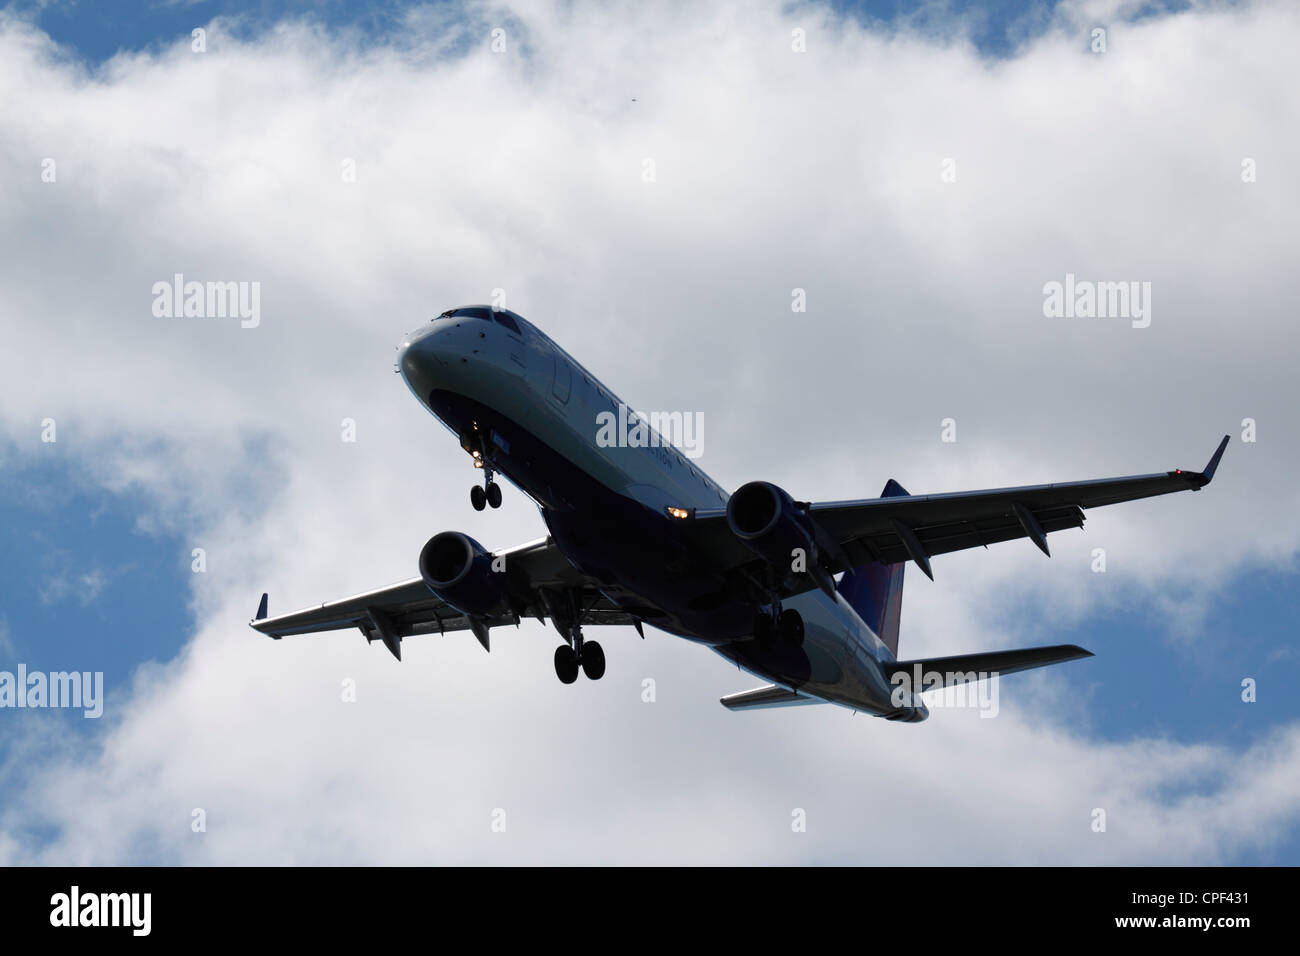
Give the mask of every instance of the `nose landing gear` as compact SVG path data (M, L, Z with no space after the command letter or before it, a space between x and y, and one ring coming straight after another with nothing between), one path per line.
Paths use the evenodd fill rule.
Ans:
M502 495L500 487L493 479L491 469L484 469L488 475L484 486L475 485L471 489L470 495L473 508L477 511L482 511L487 505L497 510L502 504Z
M481 435L478 435L477 447L472 451L475 467L484 470L484 486L472 486L470 494L472 507L477 511L482 511L487 505L497 510L502 504L502 494L499 486L494 480L494 471L486 456ZM477 424L475 428L477 433Z

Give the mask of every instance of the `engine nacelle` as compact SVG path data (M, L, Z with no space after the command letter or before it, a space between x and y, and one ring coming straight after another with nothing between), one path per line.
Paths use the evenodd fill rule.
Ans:
M794 566L798 555L795 550L801 551L805 562L802 571L817 568L815 533L807 515L784 490L769 482L756 481L745 484L730 497L727 504L727 521L732 532L752 551L764 559L783 580L788 580L800 573Z
M912 723L922 722L928 718L929 711L926 705L918 701L913 705L902 707L892 713L884 715L887 720L899 722Z
M503 604L505 575L492 572L490 554L474 539L462 533L449 531L436 534L424 546L419 557L420 576L431 592L461 613L474 616L484 616L498 609Z

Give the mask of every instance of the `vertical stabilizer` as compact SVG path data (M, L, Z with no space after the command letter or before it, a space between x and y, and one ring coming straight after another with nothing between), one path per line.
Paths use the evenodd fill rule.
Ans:
M846 572L838 586L839 592L858 614L897 657L905 562L888 565L871 562ZM880 497L908 496L908 492L894 480L889 479Z

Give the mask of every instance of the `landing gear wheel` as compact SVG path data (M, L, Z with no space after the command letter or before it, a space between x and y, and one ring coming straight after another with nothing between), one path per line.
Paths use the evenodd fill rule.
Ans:
M796 647L802 646L804 639L804 623L799 612L793 609L787 609L782 611L779 618L778 627L780 635L783 640Z
M491 482L487 485L486 492L486 501L491 508L496 509L500 507L502 503L502 493L499 485L495 482Z
M754 637L759 647L765 650L770 648L773 642L774 626L771 616L765 612L760 612L755 618L753 626Z
M487 501L487 496L484 490L481 486L476 485L471 488L470 497L473 508L477 511L482 511L486 507Z
M599 679L604 675L606 668L605 656L600 645L594 641L588 641L583 644L581 663L582 669L587 678L594 681Z
M556 648L554 659L555 672L560 681L565 684L573 684L577 678L579 667L577 656L571 647L566 644Z

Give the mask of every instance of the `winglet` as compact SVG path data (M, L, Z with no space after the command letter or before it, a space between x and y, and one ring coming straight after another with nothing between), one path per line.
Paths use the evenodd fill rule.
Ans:
M1212 479L1228 443L1230 439L1230 435L1225 435L1214 454L1205 468L1202 473L1204 475L1207 485Z
M268 605L268 594L264 592L261 597L255 620L262 620L267 617Z
M1174 475L1181 475L1191 483L1192 490L1197 490L1209 484L1213 478L1223 454L1230 439L1230 435L1225 435L1205 468L1203 472L1183 472L1179 470L1169 474Z

